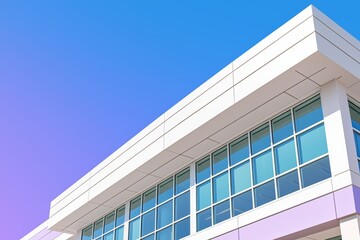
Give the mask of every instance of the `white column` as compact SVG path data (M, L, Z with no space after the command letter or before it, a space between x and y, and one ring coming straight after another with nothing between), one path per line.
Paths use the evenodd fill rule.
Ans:
M358 168L355 145L348 103L347 93L345 88L338 80L333 80L321 87L321 99L324 117L325 132L327 140L331 171L333 178L333 183L334 191L352 184L352 176L354 172L358 176Z
M360 239L360 215L354 215L350 216L340 220L340 227L342 240L351 240Z
M190 233L191 235L196 233L196 174L195 163L194 163L190 165Z
M125 205L125 209L124 222L124 240L130 239L129 238L129 224L130 208L130 201L127 201Z

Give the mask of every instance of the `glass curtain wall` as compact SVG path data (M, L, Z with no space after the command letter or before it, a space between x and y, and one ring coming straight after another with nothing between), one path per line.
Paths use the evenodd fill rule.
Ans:
M360 168L360 108L360 104L356 103L356 105L354 100L353 102L349 102L350 113L351 117L353 130L355 142L356 149L358 162L359 170Z

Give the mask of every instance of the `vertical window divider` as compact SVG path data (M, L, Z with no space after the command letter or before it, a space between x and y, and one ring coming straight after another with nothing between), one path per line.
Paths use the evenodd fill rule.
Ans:
M124 237L125 239L129 239L129 228L130 218L129 220L130 216L130 201L127 201L125 204L124 222L123 226L124 226L123 238Z
M300 164L300 160L298 152L297 131L296 133L296 129L295 122L294 108L292 108L291 111L292 122L293 128L293 135L295 151L295 156L297 165L296 168L298 174L299 188L302 189L303 187L303 185L301 179Z
M249 157L250 173L250 179L251 185L250 189L252 197L252 206L253 210L255 207L255 195L254 191L253 170L252 156L251 145L250 132L247 133L248 139L248 146L249 154L248 159Z
M197 213L196 205L197 201L196 190L196 162L195 162L190 165L190 234L194 234L196 233L197 223L197 216L196 211Z
M276 165L274 149L273 133L272 124L272 120L271 118L268 122L269 126L270 141L270 145L272 157L272 162L273 178L272 176L275 192L275 199L279 198L278 191L277 181L276 174Z
M228 178L228 189L229 197L228 195L229 207L229 211L230 219L232 216L232 206L231 202L232 196L231 185L231 171L230 154L230 143L228 143L227 146L227 160L228 166L227 170Z

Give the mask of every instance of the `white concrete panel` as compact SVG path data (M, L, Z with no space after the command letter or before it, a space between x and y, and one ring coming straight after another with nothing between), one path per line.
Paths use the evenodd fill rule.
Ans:
M164 150L165 151L163 151L155 157L141 165L137 170L138 170L145 173L149 173L149 174L156 170L158 167L163 165L175 158L175 157L179 155L179 154Z
M125 190L114 196L114 197L103 203L103 205L108 206L114 208L116 208L122 206L125 202L126 201L136 194L136 193L131 191Z
M308 79L305 79L305 80L297 84L291 88L286 91L289 94L294 97L298 99L302 99L304 95L306 95L314 91L319 90L319 85Z
M346 171L332 177L333 192L334 191L336 191L345 187L349 186L353 184L352 181L352 175L351 171Z
M197 144L193 147L191 148L187 151L183 153L183 155L188 156L192 158L198 158L207 153L212 149L220 143L209 139L205 139L205 140Z
M69 240L74 236L72 234L62 233L61 235L53 239L54 240Z
M153 172L152 175L159 176L157 177L163 178L172 174L176 172L182 168L190 164L193 159L187 157L182 155L179 155L179 156L163 165Z
M348 91L350 96L356 100L356 101L360 102L360 82L356 84L351 87Z
M340 223L341 235L343 240L351 240L360 239L360 215L358 215L356 214L343 219L340 219Z
M82 229L86 227L90 224L99 219L106 214L113 210L111 207L101 205L99 206L91 211L90 211L82 216L71 224L65 229L75 229L75 231ZM73 231L68 231L71 232L75 232Z
M160 178L156 176L150 175L146 175L146 176L141 179L141 180L136 182L128 188L128 190L139 193L146 190L148 188L160 180L162 178Z

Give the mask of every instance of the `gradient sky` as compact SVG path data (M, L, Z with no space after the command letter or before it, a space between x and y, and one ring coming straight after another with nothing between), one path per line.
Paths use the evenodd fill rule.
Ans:
M57 196L160 115L221 69L306 7L312 3L355 37L360 39L360 0L320 0L316 1L298 0L248 1L211 0L151 1L133 0L129 1L115 0L92 1L64 0L0 0L0 218L0 239L9 240L21 238L48 218L50 202Z

